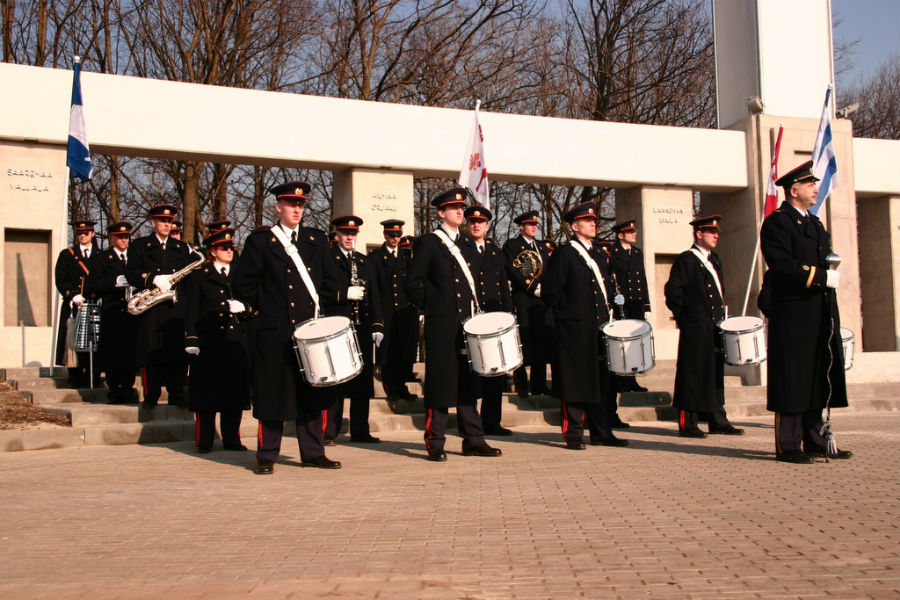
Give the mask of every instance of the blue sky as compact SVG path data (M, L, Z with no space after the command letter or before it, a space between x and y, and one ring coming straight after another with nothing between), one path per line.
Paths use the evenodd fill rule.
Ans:
M843 84L848 85L854 83L861 77L868 78L891 56L900 55L900 0L832 0L832 16L839 18L842 22L834 31L834 41L847 41L858 39L852 59L854 66L853 70L842 78Z

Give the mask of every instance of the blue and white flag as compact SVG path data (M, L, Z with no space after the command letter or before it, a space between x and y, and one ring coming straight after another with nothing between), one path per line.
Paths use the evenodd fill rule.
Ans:
M813 214L818 215L832 191L836 189L839 182L830 121L831 113L830 102L833 88L829 87L826 92L826 97L812 154L813 166L813 174L820 180L818 186L818 195L816 204L809 209Z
M91 180L92 166L84 116L80 80L80 57L76 56L74 62L74 75L72 91L66 164L71 170L72 176L82 182Z

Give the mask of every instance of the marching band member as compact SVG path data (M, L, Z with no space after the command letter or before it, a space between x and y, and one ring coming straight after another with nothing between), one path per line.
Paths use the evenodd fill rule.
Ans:
M827 401L829 407L848 407L839 314L835 293L840 280L838 270L829 270L825 259L831 251L831 239L818 217L808 212L816 203L818 191L810 160L780 178L775 184L784 188L786 201L766 218L761 228L761 249L769 268L760 297L760 307L768 318L768 354L767 409L775 413L776 460L792 463L810 463L817 456L825 456L827 443L822 434L822 413ZM832 458L847 459L853 455L849 450L837 450Z
M111 247L100 254L94 287L102 295L100 333L98 348L98 362L105 373L109 401L116 404L137 403L137 392L134 388L136 367L135 356L137 318L129 313L127 307L129 285L125 275L128 248L133 226L125 221L109 225L108 231Z
M463 439L462 447L464 456L500 456L501 451L488 445L485 440L477 405L479 378L470 369L464 354L462 323L474 314L477 296L476 285L470 268L478 253L471 240L459 231L464 219L467 190L457 187L437 195L431 202L442 222L438 229L417 238L406 282L406 292L411 302L423 310L425 321L426 370L424 399L426 410L425 443L429 460L439 462L448 460L444 448L450 407L456 406L458 430Z
M380 439L371 435L368 421L370 400L374 395L374 367L373 344L380 346L384 337L384 329L379 292L375 283L376 276L370 258L354 250L359 229L364 221L355 215L345 215L331 220L336 233L336 242L331 252L339 274L339 287L342 296L346 301L339 304L331 304L326 307L327 314L344 316L353 320L363 360L363 369L355 378L331 388L335 398L324 415L324 441L326 445L333 445L341 428L343 416L344 399L350 397L349 426L351 441L357 443L379 443Z
M720 214L697 218L692 222L694 242L691 249L680 254L672 266L665 290L666 305L672 312L680 331L678 349L673 404L679 411L679 436L703 439L706 435L699 427L700 418L708 418L710 434L742 435L744 431L731 425L725 412L724 371L724 355L716 325L727 317L724 301L724 278L721 260L714 251L719 238Z
M181 236L183 223L177 220L173 220L169 235L171 238L177 240L181 240Z
M76 243L60 252L55 265L55 278L56 286L63 299L60 309L55 361L57 365L68 366L68 380L71 387L84 389L90 385L90 357L88 352L74 352L69 340L74 332L67 329L74 323L68 323L69 317L75 315L87 300L92 300L96 298L89 280L96 268L100 251L95 239L95 220L79 220L72 224ZM67 364L67 355L69 351L76 355L77 364ZM98 381L98 365L94 365L95 374L94 381Z
M250 408L249 395L249 379L250 373L243 320L257 316L244 303L233 298L232 285L236 279L233 267L234 241L234 230L225 227L205 239L207 262L186 280L185 352L194 357L191 364L189 408L195 415L195 443L200 454L210 453L213 445L216 413L220 413L221 436L224 450L247 451L240 438L240 427L243 411Z
M183 350L184 332L184 302L164 301L148 309L137 317L137 351L136 364L143 366L144 409L154 409L157 405L165 384L170 405L180 406L184 404L184 391L187 361ZM187 244L170 236L177 210L174 205L163 203L151 208L150 215L154 230L150 235L135 240L129 245L125 272L128 282L139 290L158 288L164 293L172 289L171 275L198 260ZM183 293L183 282L175 282L176 294Z
M592 242L596 234L597 216L594 203L589 201L578 205L566 212L563 218L570 226L574 234L572 241L560 245L549 260L543 279L542 298L554 309L558 339L560 388L562 407L562 432L568 449L585 450L583 436L585 419L589 425L591 445L626 446L628 442L615 436L608 421L609 373L605 360L601 328L609 320L610 300L613 296L607 262Z
M280 452L285 419L295 421L302 466L330 469L340 468L342 463L326 458L323 444L322 413L333 396L310 386L301 375L293 345L293 332L296 326L316 316L319 304L326 301L339 301L339 275L323 231L301 225L310 184L295 181L275 186L269 190L276 198L277 224L258 229L249 236L237 264L234 288L235 298L258 311L250 354L252 369L253 415L259 422L256 474L271 474Z
M531 368L530 394L540 395L549 393L546 384L546 365L554 361L553 353L554 335L551 311L542 299L541 288L542 275L524 272L514 265L514 261L529 250L539 254L539 262L545 266L550 254L550 249L536 238L538 226L538 211L531 210L514 217L514 223L519 226L520 235L508 240L503 246L503 253L506 271L512 285L512 300L515 306L522 344L524 363L514 374L515 387L520 397L527 397L529 393L529 379L526 366Z
M401 247L403 220L390 219L381 222L385 241L382 246L368 254L375 272L374 283L378 290L384 322L385 338L379 349L382 382L389 400L403 399L412 400L418 397L407 389L406 381L416 360L418 340L418 311L408 300L404 287L411 257L410 249Z
M483 311L500 311L512 313L514 309L511 298L501 250L493 241L486 238L492 213L485 207L476 205L467 208L464 214L467 220L468 232L478 251L477 266L473 270L477 273L479 282L479 302ZM502 406L502 396L507 387L507 374L494 377L481 377L481 383L483 394L481 409L481 419L485 434L507 436L512 435L512 431L501 426Z

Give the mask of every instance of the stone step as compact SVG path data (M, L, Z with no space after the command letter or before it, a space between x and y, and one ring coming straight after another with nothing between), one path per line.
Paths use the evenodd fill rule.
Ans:
M134 405L114 405L83 402L79 403L73 403L58 405L42 405L41 409L66 416L74 427L103 424L139 423L159 421L180 420L193 421L193 414L183 407L161 404L153 409L148 409Z
M33 390L56 389L71 389L68 384L68 380L66 376L55 376L53 377L31 377L6 380L12 387L18 390Z

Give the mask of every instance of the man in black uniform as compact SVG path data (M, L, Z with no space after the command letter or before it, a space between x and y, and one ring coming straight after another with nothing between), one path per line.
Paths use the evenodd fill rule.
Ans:
M651 310L642 250L635 245L637 236L636 219L628 219L615 224L613 228L617 239L609 248L610 269L615 287L624 297L624 304L617 318L647 320L646 315ZM648 390L637 383L636 378L632 376L617 376L618 391L630 391L644 392Z
M137 403L137 392L134 388L136 366L135 359L136 332L137 318L127 311L127 294L134 289L129 284L125 276L128 249L133 226L125 221L109 225L108 231L111 247L100 254L93 286L102 297L100 337L98 348L98 359L101 368L105 372L109 401L116 404Z
M144 408L151 409L156 407L160 397L162 386L166 387L169 405L184 405L184 391L187 359L183 349L184 335L184 303L167 300L158 303L138 316L136 364L143 365ZM183 296L183 284L179 281L172 282L171 275L194 263L199 266L204 258L191 251L186 243L170 236L177 208L170 204L160 204L151 208L150 215L154 230L152 234L135 240L129 245L125 275L129 283L139 290L156 288L163 294L174 291L177 296Z
M478 262L472 264L479 284L479 303L483 312L492 312L499 311L512 313L514 309L511 298L501 250L494 242L486 237L492 215L489 209L476 205L468 208L464 214L467 220L468 232L478 251ZM481 415L483 429L486 435L510 436L514 432L501 426L503 392L507 389L507 374L481 378L482 395Z
M550 254L548 247L537 240L538 212L532 209L519 215L513 220L520 227L520 235L508 240L502 248L506 271L512 285L512 300L515 306L523 346L524 364L514 374L515 387L520 397L527 397L529 393L529 382L526 366L531 368L530 394L541 395L549 392L546 385L546 365L552 361L554 341L552 313L541 299L541 272Z
M376 278L372 261L363 254L355 251L357 236L363 220L356 215L345 215L331 220L337 236L331 252L339 273L339 289L346 302L326 305L326 314L348 317L354 324L363 361L362 371L351 380L333 387L334 400L327 409L324 437L325 445L333 445L342 426L344 399L350 397L349 426L351 441L357 443L379 443L380 439L371 435L368 421L370 400L374 395L374 345L380 346L384 337L384 329L379 292L374 282Z
M827 402L830 407L848 407L840 327L840 318L835 293L839 283L839 272L829 269L825 259L831 252L830 236L819 219L807 211L816 203L818 191L810 160L780 178L776 183L784 188L786 201L765 219L761 231L761 248L768 267L759 304L768 319L768 352L767 409L775 413L776 460L793 463L808 463L825 454L827 444L822 434L822 412ZM853 453L840 449L833 458L849 458Z
M90 354L86 352L77 352L77 365L67 364L67 351L74 351L67 347L67 335L74 332L68 332L68 319L77 313L86 301L96 301L96 295L89 280L94 274L99 258L100 251L95 239L95 222L91 220L80 220L73 223L75 244L59 253L55 267L55 276L56 286L63 299L59 319L55 361L57 365L68 366L68 380L71 387L84 389L90 385ZM99 367L95 361L94 369L95 373L94 382L98 381Z
M275 226L258 228L248 238L238 262L234 290L235 298L241 301L249 311L258 311L250 352L252 371L253 415L259 422L256 474L271 474L280 451L285 419L295 421L302 465L330 469L340 468L340 462L330 460L324 455L322 413L334 396L326 390L311 387L301 375L293 345L293 333L297 325L318 316L320 303L340 301L337 265L331 256L326 234L321 230L300 226L311 185L295 181L275 186L269 190L277 199L276 205L279 221Z
M576 206L565 213L564 218L574 233L572 240L559 246L552 255L543 278L543 299L554 309L559 346L559 370L563 436L569 449L582 450L586 447L583 440L584 422L588 423L592 445L627 446L627 440L615 437L608 421L609 372L605 363L601 328L609 319L609 298L612 297L607 262L593 243L596 232L597 213L594 203L589 201Z
M679 435L683 437L702 438L707 436L699 427L700 418L709 419L709 434L742 435L744 430L732 427L726 416L724 386L724 355L716 325L727 317L724 301L724 280L721 260L714 251L719 237L720 214L692 220L694 242L691 249L680 254L671 268L669 279L665 285L666 305L672 312L680 331L673 403L679 411Z
M478 293L472 270L477 253L474 243L458 229L463 224L467 193L466 189L457 187L437 195L431 203L437 210L441 223L438 229L417 238L406 282L406 292L411 302L423 310L425 319L426 372L424 401L426 409L425 441L429 461L444 462L447 458L444 448L450 407L456 406L458 430L463 439L463 454L467 456L499 456L501 451L486 444L477 405L479 378L471 370L465 357L462 324L475 313Z
M410 249L400 247L404 220L390 219L381 222L385 241L381 247L368 253L375 272L375 284L381 304L381 309L384 322L385 338L378 351L381 367L382 383L389 400L404 399L409 401L418 397L407 389L406 381L416 360L419 327L418 312L409 302L403 288L411 258Z
M172 226L170 230L170 238L177 240L181 240L181 236L183 223L177 220L172 221Z

